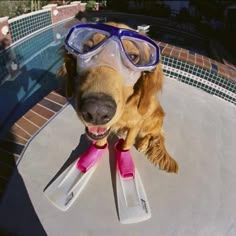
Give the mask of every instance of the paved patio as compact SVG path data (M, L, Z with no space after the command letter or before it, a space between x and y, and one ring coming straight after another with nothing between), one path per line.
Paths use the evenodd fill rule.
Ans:
M168 174L151 165L143 155L132 149L135 162L144 184L151 208L152 216L150 220L141 223L129 225L121 225L118 220L113 188L114 172L114 159L112 148L106 152L93 176L87 186L71 208L66 212L62 212L55 208L44 196L43 190L61 167L67 165L88 147L88 143L83 135L84 128L78 119L72 106L68 105L34 138L26 150L11 180L0 206L0 227L16 234L26 236L30 235L69 236L118 236L122 235L133 236L159 236L187 236L198 235L231 236L236 235L236 170L236 107L233 105L199 90L174 80L166 79L166 83L160 98L166 113L165 126L167 147L172 156L178 161L180 169L179 174Z

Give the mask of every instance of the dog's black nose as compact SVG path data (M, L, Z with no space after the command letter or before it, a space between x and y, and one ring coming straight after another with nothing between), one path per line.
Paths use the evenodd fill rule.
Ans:
M102 125L108 123L112 118L115 114L116 110L116 104L112 97L108 95L101 93L94 93L81 99L79 110L79 111L82 115L83 119L87 122L91 124L98 125Z

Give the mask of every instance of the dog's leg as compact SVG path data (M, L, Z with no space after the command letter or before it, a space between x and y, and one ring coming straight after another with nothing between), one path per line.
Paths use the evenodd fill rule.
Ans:
M138 133L138 129L136 128L130 128L132 129L128 129L126 139L125 139L123 144L122 147L123 150L128 150L132 147L135 142L135 139Z

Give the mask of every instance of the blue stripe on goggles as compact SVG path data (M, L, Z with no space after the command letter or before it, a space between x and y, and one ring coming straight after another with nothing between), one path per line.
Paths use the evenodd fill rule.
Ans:
M114 26L103 24L80 24L75 26L71 29L66 37L65 42L66 49L71 53L77 55L81 58L87 59L92 57L100 52L110 40L115 40L118 44L120 48L121 55L125 64L128 64L131 69L138 71L150 71L154 69L158 63L160 58L160 51L158 45L152 40L148 37L140 34L133 30L114 27Z

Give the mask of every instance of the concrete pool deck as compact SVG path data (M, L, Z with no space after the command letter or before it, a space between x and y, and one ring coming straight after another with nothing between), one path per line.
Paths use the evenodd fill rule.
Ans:
M166 114L165 125L167 149L178 162L180 169L178 174L168 174L151 165L149 161L134 149L132 149L135 163L138 169L147 193L152 213L152 219L141 223L128 225L121 225L118 219L113 189L114 161L112 149L106 152L87 186L71 208L66 212L62 212L55 208L44 196L43 190L63 165L74 159L87 148L88 144L83 135L84 128L78 119L71 105L66 107L45 127L41 130L31 142L25 152L9 184L0 206L0 228L18 235L81 236L110 235L159 236L220 235L236 235L236 170L236 107L232 104L175 80L166 78L163 93L159 95Z

